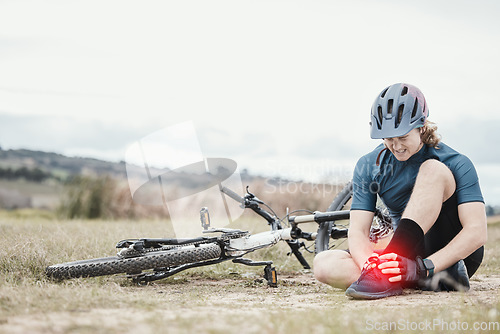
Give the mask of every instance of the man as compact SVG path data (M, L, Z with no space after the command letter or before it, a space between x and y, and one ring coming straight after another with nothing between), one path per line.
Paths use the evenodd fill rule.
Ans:
M435 126L427 120L428 108L424 96L418 88L409 84L399 83L385 88L377 97L371 109L371 138L382 139L384 143L358 161L354 173L349 235L349 251L332 250L319 253L314 260L314 274L319 281L347 290L346 295L359 299L375 299L401 294L405 287L437 290L456 290L469 289L469 279L481 264L487 235L485 208L475 168L468 158L440 142ZM369 233L378 196L390 211L395 229L394 235L385 249L374 252L374 247L369 240Z

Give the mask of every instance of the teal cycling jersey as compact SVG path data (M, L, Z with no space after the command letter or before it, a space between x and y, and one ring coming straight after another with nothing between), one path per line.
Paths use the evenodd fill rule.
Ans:
M420 150L406 161L398 161L394 155L381 144L370 153L360 158L355 167L353 178L353 195L351 210L358 210L375 211L378 195L389 211L393 221L396 226L409 200L421 164L428 159L436 159L444 163L452 172L456 182L456 192L458 204L469 202L484 202L480 187L477 173L471 161L464 155L459 153L442 142L436 148L425 145Z

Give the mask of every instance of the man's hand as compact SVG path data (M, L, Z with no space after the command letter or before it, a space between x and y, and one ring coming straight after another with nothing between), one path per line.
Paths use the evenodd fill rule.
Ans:
M387 253L389 254L380 255L379 258L381 262L378 266L382 273L391 276L387 279L391 282L397 282L416 283L427 276L427 272L421 258L417 256L417 259L413 260L400 256L395 253Z

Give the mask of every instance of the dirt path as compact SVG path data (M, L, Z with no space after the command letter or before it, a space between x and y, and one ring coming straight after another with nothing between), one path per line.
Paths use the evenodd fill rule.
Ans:
M280 314L291 311L297 315L323 312L331 310L353 314L360 314L373 308L400 311L406 309L409 313L415 307L429 305L468 305L473 306L488 305L495 313L499 304L500 275L475 277L471 282L471 289L468 293L450 292L439 293L407 290L400 296L371 301L359 301L351 300L344 296L342 291L333 289L317 282L310 273L298 275L281 275L279 288L269 288L257 279L255 281L229 278L220 280L214 280L196 277L178 284L159 284L141 288L130 286L124 288L124 300L127 293L136 298L138 294L145 302L152 301L151 305L124 304L120 307L98 307L43 313L39 312L0 318L0 333L66 333L70 332L85 333L152 333L167 324L177 332L188 332L194 328L201 332L231 332L236 328L243 333L259 332L261 328L256 323L244 319L268 319L270 313Z

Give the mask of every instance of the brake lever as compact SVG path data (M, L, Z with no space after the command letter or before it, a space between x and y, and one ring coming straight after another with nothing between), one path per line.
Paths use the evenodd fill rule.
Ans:
M247 196L248 194L250 198L254 198L255 196L254 194L249 191L249 187L247 184L246 188Z
M249 187L247 184L246 189L247 195L244 197L250 201L253 201L259 204L264 204L264 202L256 197L254 194L249 191Z

